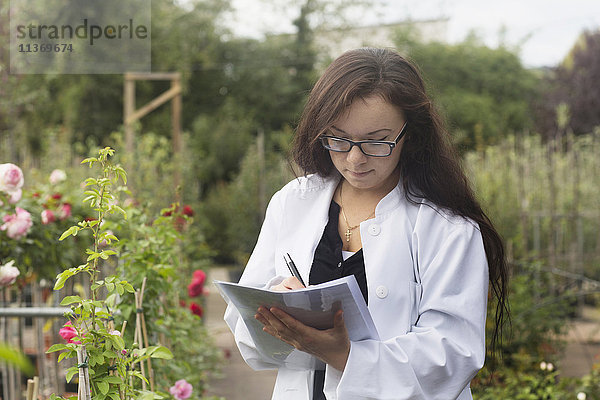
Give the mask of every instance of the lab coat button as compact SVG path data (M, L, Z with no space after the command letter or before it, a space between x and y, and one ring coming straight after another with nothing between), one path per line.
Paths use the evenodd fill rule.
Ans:
M377 236L381 231L381 229L380 225L376 224L371 224L368 229L369 233L373 236Z
M378 298L382 299L386 298L388 294L388 290L386 286L381 285L376 288L376 294Z

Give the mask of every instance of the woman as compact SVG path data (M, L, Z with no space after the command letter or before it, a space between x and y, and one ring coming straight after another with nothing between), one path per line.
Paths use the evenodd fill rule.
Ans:
M381 339L350 342L343 320L343 309L335 315L333 329L321 331L309 328L278 309L259 308L255 318L264 325L263 330L324 362L325 370L297 370L265 361L257 352L239 315L229 306L225 318L235 335L243 358L255 369L279 368L273 399L472 399L468 384L485 362L485 323L489 281L492 293L497 296L496 333L502 323L506 297L507 269L501 239L476 201L439 118L433 108L416 67L392 50L366 48L346 52L331 64L313 88L298 127L292 151L293 158L306 175L291 182L272 197L259 238L240 283L280 290L292 290L303 287L296 278L290 278L282 254L291 254L305 283L316 284L350 274L356 276Z

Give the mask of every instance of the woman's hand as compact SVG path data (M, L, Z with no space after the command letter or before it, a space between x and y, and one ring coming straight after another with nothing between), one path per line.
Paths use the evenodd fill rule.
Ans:
M334 316L334 324L333 328L325 330L320 330L307 326L281 310L276 308L267 309L266 307L259 307L258 312L254 317L264 325L263 330L275 337L291 345L297 349L313 355L334 368L340 371L344 370L350 351L350 343L347 331L344 323L342 310L338 310Z
M293 277L289 277L285 279L280 283L270 288L270 290L279 291L286 291L290 290L301 289L305 287L302 284L297 278Z

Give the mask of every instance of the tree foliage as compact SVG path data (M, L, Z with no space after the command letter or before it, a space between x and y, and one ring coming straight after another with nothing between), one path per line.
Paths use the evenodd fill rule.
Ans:
M563 62L557 67L549 71L544 80L545 92L544 101L541 106L538 115L538 125L541 132L549 132L553 136L559 132L557 109L562 103L568 107L570 119L567 123L575 134L582 134L591 133L595 127L600 126L600 91L594 90L600 80L600 30L584 32Z
M437 42L424 43L416 40L410 31L397 32L396 45L418 64L438 105L446 117L457 144L467 149L471 149L476 145L496 143L508 133L521 131L532 126L531 105L537 94L538 78L534 72L525 68L515 52L505 47L490 48L480 43L474 35L457 44L448 44Z

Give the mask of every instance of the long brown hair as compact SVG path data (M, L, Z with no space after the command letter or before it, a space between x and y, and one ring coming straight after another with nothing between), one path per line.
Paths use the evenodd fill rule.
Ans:
M362 48L346 52L329 65L311 92L297 129L291 152L292 159L307 174L315 173L323 177L331 175L335 170L328 151L319 144L319 136L334 124L355 99L378 95L403 110L407 121L406 130L399 163L403 188L408 200L416 204L419 198L424 198L456 215L468 218L476 222L480 227L489 268L490 290L497 300L495 314L495 327L492 339L492 349L496 347L502 336L502 325L508 317L507 287L508 283L508 269L502 239L476 199L468 181L442 121L426 92L424 82L416 66L394 51L388 49Z

